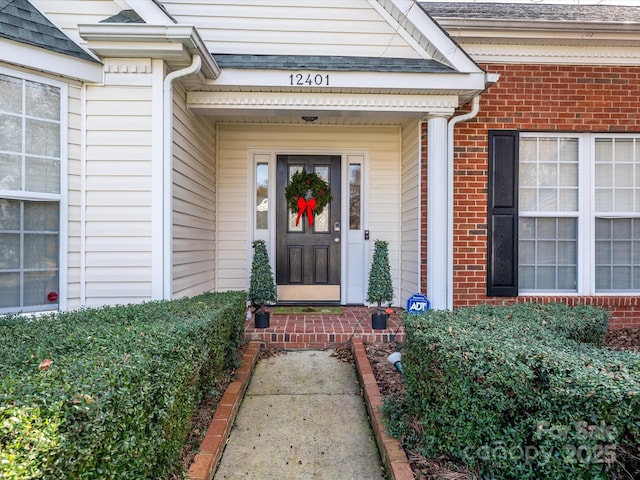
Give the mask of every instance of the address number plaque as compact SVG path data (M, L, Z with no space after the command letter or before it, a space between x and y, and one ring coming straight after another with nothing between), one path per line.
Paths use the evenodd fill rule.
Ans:
M294 73L289 75L289 81L291 86L329 86L329 74L311 73Z

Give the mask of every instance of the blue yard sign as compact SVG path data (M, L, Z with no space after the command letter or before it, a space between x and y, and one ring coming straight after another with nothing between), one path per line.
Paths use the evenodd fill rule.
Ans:
M421 313L427 311L430 307L430 302L425 295L417 293L410 297L407 301L407 305L406 309L407 313L412 314Z

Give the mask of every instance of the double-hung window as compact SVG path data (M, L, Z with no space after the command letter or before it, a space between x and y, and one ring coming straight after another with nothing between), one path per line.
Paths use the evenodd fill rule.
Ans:
M59 308L60 270L60 235L64 144L63 120L66 116L65 102L66 92L65 85L35 77L25 76L0 69L0 312L11 312L49 310Z
M594 185L593 208L595 244L594 273L594 287L596 292L640 292L640 136L597 136L593 139L594 159Z
M488 295L545 294L619 294L640 293L640 135L625 134L509 132L490 133L490 158Z
M568 291L577 291L577 255L579 204L578 176L579 166L579 139L569 137L521 136L519 154L519 183L518 240L519 262L518 271L520 291L533 290Z

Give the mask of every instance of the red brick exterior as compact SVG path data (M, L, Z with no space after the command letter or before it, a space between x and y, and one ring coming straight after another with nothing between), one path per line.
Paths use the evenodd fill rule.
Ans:
M482 94L479 114L472 120L458 124L455 129L454 222L454 307L472 306L481 303L497 304L528 301L563 301L571 304L584 303L608 307L612 313L611 328L622 328L640 325L640 296L594 296L528 297L508 298L486 297L488 143L488 130L505 129L550 132L611 132L640 133L640 67L595 66L516 65L486 64L481 66L488 72L500 74L499 82ZM422 283L426 291L426 238L427 229L426 180L422 191L423 207L422 257L425 261L422 266ZM425 142L423 146L423 174L426 179L427 150ZM469 111L467 106L459 112ZM422 136L426 141L426 129Z

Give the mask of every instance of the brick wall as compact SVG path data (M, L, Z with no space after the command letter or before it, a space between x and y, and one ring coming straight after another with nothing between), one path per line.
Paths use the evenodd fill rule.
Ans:
M454 307L470 306L480 303L496 303L523 301L564 301L570 303L580 302L605 306L612 312L611 328L640 326L640 297L520 297L516 299L486 297L487 225L488 131L494 129L511 129L532 131L613 132L640 133L640 67L595 66L513 65L486 64L481 66L488 72L500 74L500 80L482 95L479 113L475 119L458 124L455 131L454 230ZM427 238L426 191L423 192L423 239ZM426 287L426 261L422 268L422 284ZM426 178L426 145L424 145L423 174ZM426 242L422 242L423 256L426 260ZM457 113L468 111L467 106Z

